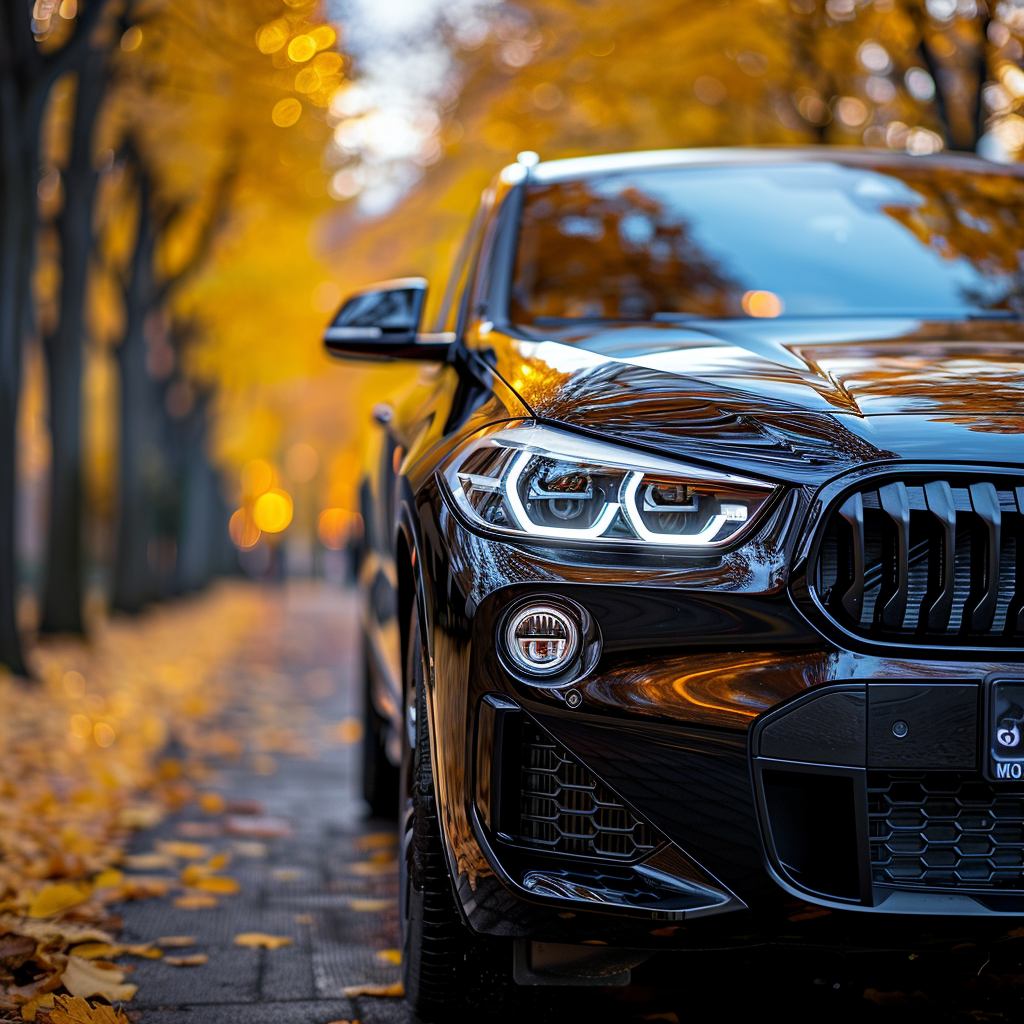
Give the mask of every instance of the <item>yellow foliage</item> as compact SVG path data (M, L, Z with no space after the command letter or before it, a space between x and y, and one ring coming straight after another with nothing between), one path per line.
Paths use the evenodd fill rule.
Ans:
M121 1010L102 1004L91 1005L83 998L75 996L57 996L54 1001L55 1005L49 1016L50 1024L129 1024L128 1019Z
M137 990L137 985L124 983L125 972L113 965L102 961L89 961L73 955L68 957L68 962L61 979L63 985L71 995L86 999L99 996L111 1002L131 1000Z
M243 933L235 936L235 945L253 948L275 949L291 945L293 941L290 937L278 936L255 932L253 933Z
M46 918L51 917L82 903L90 897L92 890L88 885L68 882L44 886L34 897L28 909L28 916L32 918Z

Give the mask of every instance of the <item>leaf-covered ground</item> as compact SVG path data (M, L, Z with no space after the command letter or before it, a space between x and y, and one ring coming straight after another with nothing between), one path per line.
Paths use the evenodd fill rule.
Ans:
M159 608L138 619L117 619L97 630L90 643L45 640L34 650L35 683L0 679L0 916L0 1013L9 1019L63 1023L125 1021L124 1011L105 1004L130 1005L138 989L131 977L139 961L156 960L168 969L195 968L208 960L185 935L157 935L137 943L119 941L126 904L155 899L183 911L199 911L243 895L232 869L240 857L258 855L268 838L292 832L287 822L266 817L252 801L232 806L217 789L218 774L235 764L259 779L273 775L281 755L315 760L328 748L352 744L360 735L359 720L335 721L316 715L313 705L335 693L338 659L328 636L329 657L301 672L297 688L279 666L291 653L285 625L287 597L242 585L225 585L202 597ZM190 833L216 837L216 842L157 837L166 818L199 815ZM352 604L335 594L333 627L350 648ZM291 943L291 938L250 932L234 937L240 947L276 949Z

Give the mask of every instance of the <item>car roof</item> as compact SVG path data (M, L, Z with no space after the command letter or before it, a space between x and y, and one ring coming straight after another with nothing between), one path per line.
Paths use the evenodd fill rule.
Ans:
M827 146L783 147L700 148L630 152L543 161L528 169L531 182L541 183L565 181L596 175L678 167L738 165L774 165L821 161L870 166L937 166L979 173L999 173L1020 176L1024 170L1021 165L1011 165L991 162L971 154L946 152L927 156L918 156L868 148Z

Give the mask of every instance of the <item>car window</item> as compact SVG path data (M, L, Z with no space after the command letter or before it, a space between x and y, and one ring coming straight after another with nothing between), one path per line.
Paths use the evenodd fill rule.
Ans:
M668 319L842 315L1015 316L1024 311L1024 180L1011 174L976 172L941 165L853 166L817 161L789 165L680 168L621 173L529 186L523 211L509 315L513 323L546 327L583 319Z

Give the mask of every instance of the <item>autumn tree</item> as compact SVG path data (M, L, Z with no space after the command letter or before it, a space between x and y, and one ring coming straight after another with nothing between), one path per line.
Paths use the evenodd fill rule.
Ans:
M72 20L58 17L56 0L12 0L0 7L0 661L21 674L25 670L16 618L17 563L14 540L15 521L16 425L23 343L35 323L31 288L38 223L37 193L40 177L40 131L46 102L55 81L65 73L80 66L87 56L90 38L104 11L103 0L84 2L82 12Z
M41 629L46 632L82 632L82 471L81 467L82 371L88 281L92 265L94 206L99 170L94 139L97 121L107 88L109 55L119 35L111 18L91 32L74 73L74 101L69 110L70 122L64 127L70 141L66 167L52 171L61 176L63 201L55 220L61 271L56 313L43 338L48 373L51 445L50 503L46 565L42 604Z

